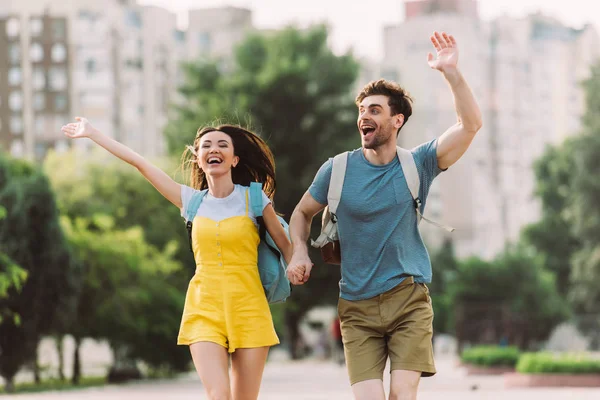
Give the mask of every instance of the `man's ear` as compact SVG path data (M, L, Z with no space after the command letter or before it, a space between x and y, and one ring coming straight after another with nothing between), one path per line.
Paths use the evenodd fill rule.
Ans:
M394 126L396 129L400 129L403 126L404 122L404 115L402 114L396 114L394 117Z

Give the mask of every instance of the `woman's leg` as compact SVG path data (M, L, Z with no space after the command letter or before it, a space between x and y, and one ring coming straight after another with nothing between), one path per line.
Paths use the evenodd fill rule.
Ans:
M267 358L269 347L262 347L258 348L237 349L232 355L232 384L233 400L256 400L258 397L264 368Z
M215 343L209 342L198 342L190 345L190 349L195 367L210 400L232 400L228 370L229 356L227 349Z

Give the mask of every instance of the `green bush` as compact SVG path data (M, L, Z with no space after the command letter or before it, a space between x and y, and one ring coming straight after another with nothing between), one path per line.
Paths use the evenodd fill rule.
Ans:
M550 353L525 353L520 358L516 368L519 373L536 374L600 374L600 359L594 359L585 354L563 354L559 355Z
M476 346L463 351L461 355L461 360L463 363L481 366L494 367L499 366L514 367L519 359L520 353L518 347L508 346L503 347L499 346Z

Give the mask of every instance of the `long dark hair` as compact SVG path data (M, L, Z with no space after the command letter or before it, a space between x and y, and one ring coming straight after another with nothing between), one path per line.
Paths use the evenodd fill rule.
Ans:
M184 167L191 165L190 187L201 190L209 188L205 173L198 165L196 156L199 152L199 144L202 137L208 132L217 131L225 133L231 137L233 142L234 154L239 157L239 163L232 170L232 179L234 184L249 186L251 182L259 182L263 184L263 191L272 200L276 190L275 171L275 164L273 155L267 144L259 136L248 130L236 125L223 124L215 127L205 127L198 130L193 145L193 152L189 148L185 150L182 156L182 163Z

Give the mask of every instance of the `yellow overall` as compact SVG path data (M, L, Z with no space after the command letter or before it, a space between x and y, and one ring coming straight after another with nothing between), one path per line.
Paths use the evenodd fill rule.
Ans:
M270 310L261 282L257 265L259 237L258 230L253 221L248 215L248 193L246 190L246 215L234 216L217 222L207 217L196 216L193 221L192 238L192 246L196 263L196 271L188 287L177 344L184 345L205 341L219 344L232 353L238 348L252 348L275 345L279 343L274 327Z

